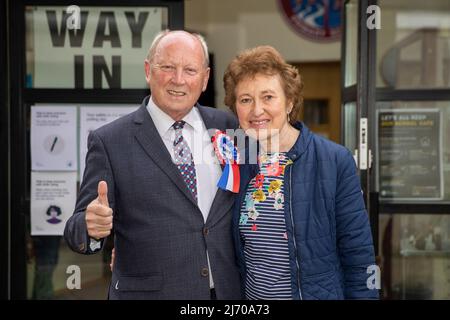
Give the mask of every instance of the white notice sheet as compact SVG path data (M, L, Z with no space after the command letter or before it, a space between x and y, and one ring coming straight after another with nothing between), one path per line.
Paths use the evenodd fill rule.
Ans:
M31 235L63 235L65 225L68 218L73 214L76 200L76 188L77 172L31 172Z
M59 106L32 106L31 111L31 158L33 171L77 171L77 130L76 126L77 122L77 112L76 107Z
M85 160L88 149L87 145L87 141L89 133L94 130L123 116L136 110L139 106L132 107L126 106L118 106L112 107L102 106L90 107L86 107L80 106L80 160L80 181L81 183L85 167Z

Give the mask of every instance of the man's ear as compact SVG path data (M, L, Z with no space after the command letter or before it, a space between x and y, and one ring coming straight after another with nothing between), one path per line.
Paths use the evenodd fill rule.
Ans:
M202 91L203 93L206 90L209 78L210 73L210 69L209 67L205 70L205 74L204 81Z
M151 71L151 67L150 63L146 58L144 62L145 76L147 83L150 81Z

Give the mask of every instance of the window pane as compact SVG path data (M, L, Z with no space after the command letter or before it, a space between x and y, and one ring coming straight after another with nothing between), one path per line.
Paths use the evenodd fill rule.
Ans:
M356 111L356 102L352 102L345 104L344 109L344 144L347 148L353 152L356 148L357 129L356 124L357 126Z
M345 74L345 87L348 87L352 85L356 84L357 74L357 50L358 28L354 27L358 25L358 1L351 1L345 6L347 20L346 23L346 35L345 52L346 50L345 63L346 67Z
M28 298L39 300L105 300L108 295L108 290L111 276L111 272L109 268L112 246L112 241L108 240L107 246L103 252L93 255L83 255L75 253L69 248L61 236L32 236L29 240L28 246L33 250L28 263ZM79 289L76 288L78 273L80 276Z
M380 0L379 4L382 12L382 28L377 31L377 87L389 87L398 89L411 88L450 88L450 2L446 0L423 1L415 0L400 0L396 1Z
M381 214L380 219L379 240L382 259L381 269L382 277L382 290L384 299L450 299L450 214L445 215L425 214L416 215L402 214L387 215Z

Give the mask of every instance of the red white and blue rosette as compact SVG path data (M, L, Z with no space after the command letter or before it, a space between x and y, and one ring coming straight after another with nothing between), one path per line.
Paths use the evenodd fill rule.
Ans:
M239 167L239 153L236 148L232 139L223 132L218 130L217 130L212 140L215 152L220 164L224 165L223 169L222 174L217 185L220 188L224 190L228 190L234 193L238 193L239 191L240 180Z

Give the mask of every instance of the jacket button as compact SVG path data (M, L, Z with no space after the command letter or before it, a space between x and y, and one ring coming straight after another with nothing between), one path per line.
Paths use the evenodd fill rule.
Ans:
M209 275L209 271L208 268L204 267L206 268L202 268L201 273L201 274L203 277L207 277Z
M203 229L203 235L205 235L205 236L209 234L209 229L205 227Z

